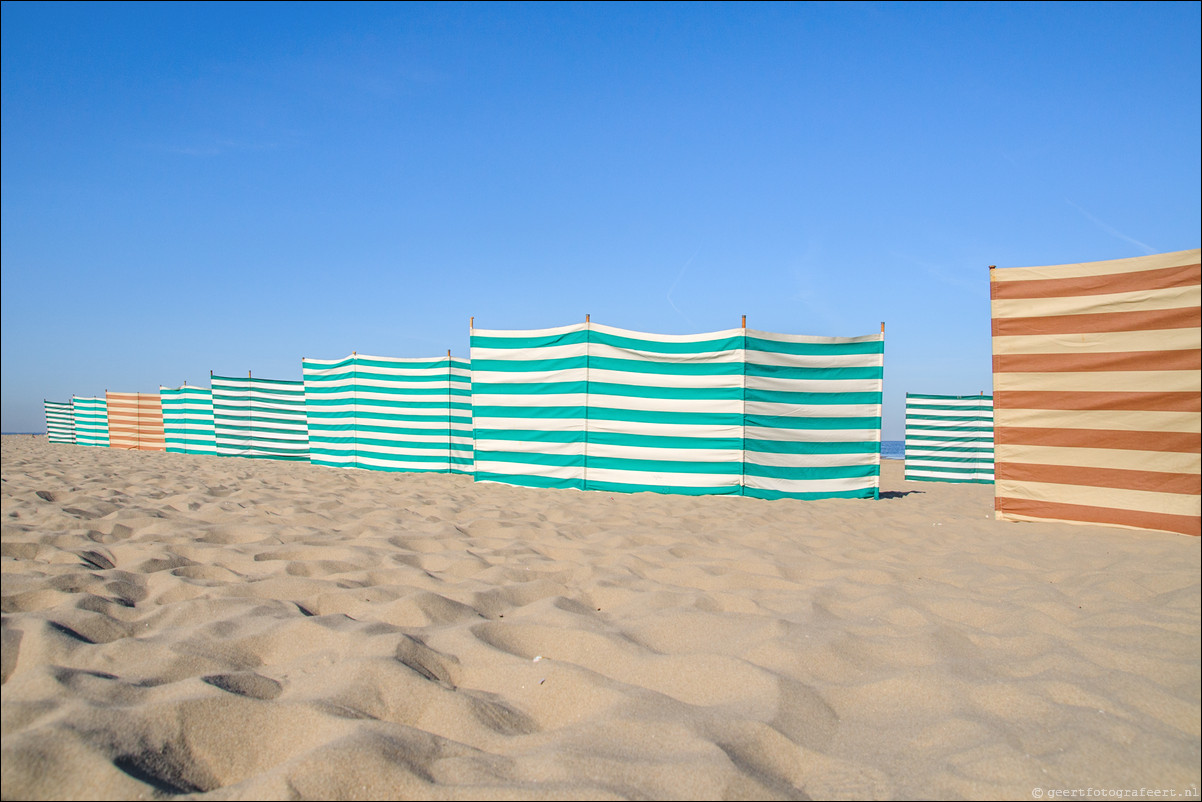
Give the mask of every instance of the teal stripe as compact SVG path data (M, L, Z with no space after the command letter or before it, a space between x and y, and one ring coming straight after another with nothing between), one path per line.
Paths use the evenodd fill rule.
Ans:
M883 354L884 349L883 339L846 343L830 343L794 342L770 340L747 336L747 349L751 352L761 352L802 356L832 356L874 354ZM755 358L749 353L749 359Z
M647 483L630 483L607 481L600 481L589 479L585 484L585 489L598 491L628 493L649 492L665 494L694 496L711 495L740 495L741 487L737 484L714 487L700 487Z
M804 430L852 429L877 430L881 428L881 419L877 417L797 417L762 415L747 415L746 419L748 427L757 427Z
M743 417L740 413L733 412L713 413L615 409L600 407L589 407L588 418L598 420L659 423L666 424L701 426L741 426Z
M350 448L339 449L333 448L323 448L312 452L326 458L341 457L365 457L397 463L404 462L411 462L417 464L423 464L442 463L446 461L445 455L408 454L398 454L370 451L362 449ZM366 466L374 468L379 466Z
M585 393L588 387L584 379L575 381L531 382L515 382L507 383L485 382L473 382L472 391L474 396L490 394L519 395L535 395Z
M478 406L473 409L473 419L478 420L488 418L547 418L560 420L565 419L584 419L586 414L586 407L577 405L567 406Z
M793 492L770 490L758 488L746 487L743 494L748 497L770 500L792 499L797 500L814 500L843 498L847 499L878 498L879 494L877 486L845 491Z
M691 376L736 376L743 374L743 364L738 362L720 362L706 363L684 362L678 363L650 362L641 360L590 356L588 360L588 368L593 369L611 370L645 375L649 374Z
M577 479L568 479L522 474L503 474L477 470L474 474L475 481L489 481L500 482L512 485L537 488L556 489L581 489L581 481Z
M517 349L528 349L580 344L585 342L588 332L583 330L558 334L522 337L470 335L470 348ZM478 361L473 359L472 363L473 369L477 369Z
M746 388L746 402L787 403L799 405L830 405L834 406L857 405L882 405L883 392L798 392L752 388Z
M523 452L518 452L483 450L477 449L475 453L477 461L488 461L563 467L583 467L585 455L535 454Z
M473 438L478 442L484 440L503 440L527 442L560 443L585 443L585 433L583 429L571 431L555 430L539 430L475 429Z
M482 359L473 361L473 378L477 375L493 372L521 372L554 371L586 368L586 356L557 357L538 359L516 359L512 360Z

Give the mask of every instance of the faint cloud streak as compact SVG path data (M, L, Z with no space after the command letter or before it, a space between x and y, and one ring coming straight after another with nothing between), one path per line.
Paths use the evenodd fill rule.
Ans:
M675 280L670 287L666 294L666 299L673 309L692 326L693 322L675 303L672 299L672 294L680 282L689 266L698 254L700 250L700 245L694 252L685 262L682 266Z
M1145 253L1150 255L1158 252L1158 250L1142 242L1119 231L1101 220L1070 199L1065 198L1065 202L1075 208L1088 219L1104 231L1120 239L1144 249Z

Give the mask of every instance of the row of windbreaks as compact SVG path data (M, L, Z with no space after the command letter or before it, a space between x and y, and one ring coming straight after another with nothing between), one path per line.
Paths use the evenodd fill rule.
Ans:
M159 395L153 394L107 392L105 398L74 398L69 402L45 401L48 438L50 442L129 449L166 450L163 412Z
M806 498L878 496L884 337L831 338L784 335L740 329L701 335L649 335L587 323L538 331L472 331L472 359L397 359L355 355L339 360L303 360L302 382L213 376L210 387L162 388L159 395L109 393L106 399L74 399L77 409L107 403L112 416L117 396L134 397L134 435L108 445L192 453L310 461L322 465L388 470L472 473L477 480L545 487Z
M878 495L883 337L841 339L778 335L741 329L694 336L647 335L587 324L536 331L473 331L471 363L442 360L445 376L425 382L407 373L421 361L353 357L329 362L305 361L305 382L262 383L214 378L212 392L190 387L162 393L162 439L166 449L301 459L329 465L468 471L477 478L535 486L803 497ZM999 519L1071 521L1199 534L1202 466L1202 277L1199 249L1129 259L1045 267L991 269L993 396L907 396L906 478L995 482L995 510ZM106 399L75 399L75 404L46 405L51 440L106 445L109 433L102 422ZM111 444L156 447L154 403L137 401L136 415L126 410ZM175 411L175 391L187 413ZM393 387L403 374L410 387Z
M210 388L185 385L177 388L161 388L159 394L107 393L105 398L75 398L71 403L46 402L49 441L181 453L307 461L317 464L385 470L466 472L471 468L470 379L466 361L449 358L407 360L353 355L341 360L303 360L304 381L212 376Z

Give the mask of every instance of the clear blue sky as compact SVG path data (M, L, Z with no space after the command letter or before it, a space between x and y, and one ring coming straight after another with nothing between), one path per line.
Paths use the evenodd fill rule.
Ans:
M902 439L904 392L964 394L991 389L988 265L1022 266L1121 258L1200 246L1200 3L515 4L17 3L2 5L2 431L44 431L42 400L208 382L208 372L299 380L302 357L333 358L356 352L393 356L468 355L468 317L485 329L543 328L584 320L654 333L698 333L737 327L744 313L750 327L786 333L857 337L886 326L884 438Z

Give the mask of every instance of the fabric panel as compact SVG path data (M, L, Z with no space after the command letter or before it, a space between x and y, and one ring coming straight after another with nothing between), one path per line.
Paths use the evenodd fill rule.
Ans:
M76 443L74 416L74 408L72 402L59 402L44 400L44 408L48 441L52 443L67 444L72 444Z
M166 450L161 401L159 394L111 392L106 392L106 413L109 426L109 448L160 451Z
M466 360L449 357L407 359L353 354L340 360L303 360L306 416L310 440L311 459L315 464L383 470L469 473L472 465L470 370Z
M176 388L160 387L160 393L163 412L166 451L174 453L217 455L212 393L211 389L186 385Z
M74 414L76 443L80 445L99 447L109 447L107 411L106 399L94 397L89 398L75 397L72 402Z
M211 382L216 447L218 455L293 461L309 461L309 447L303 381L213 376Z
M992 396L961 396L916 394L907 393L905 409L905 435L904 478L908 480L991 483L994 479L994 425Z
M991 269L994 364L997 518L1017 520L1065 520L1150 528L1196 535L1202 510L1199 465L1202 373L1199 369L1202 284L1198 249L1131 259L1034 268Z

